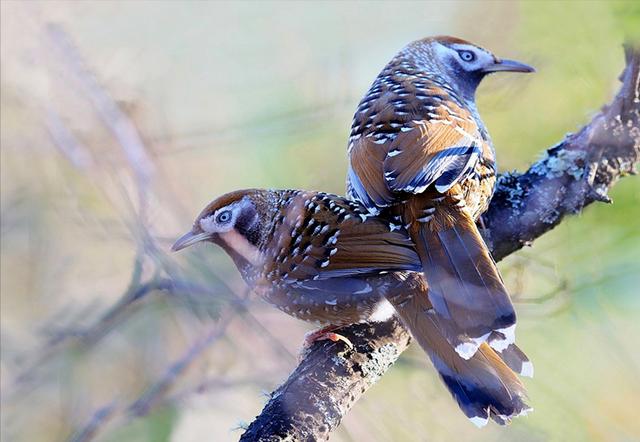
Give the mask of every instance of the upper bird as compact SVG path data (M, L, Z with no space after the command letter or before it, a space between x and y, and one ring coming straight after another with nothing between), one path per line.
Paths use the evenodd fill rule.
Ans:
M485 211L492 196L496 180L495 150L475 104L475 92L483 77L494 72L534 72L533 68L523 63L498 58L488 51L462 39L446 36L436 36L412 42L400 51L380 73L356 110L348 145L349 166L346 189L350 198L360 201L373 213L385 212L406 228L415 244L428 283L431 304L442 319L447 339L462 357L470 358L484 340L499 351L514 341L515 312L495 264L475 224L480 214Z

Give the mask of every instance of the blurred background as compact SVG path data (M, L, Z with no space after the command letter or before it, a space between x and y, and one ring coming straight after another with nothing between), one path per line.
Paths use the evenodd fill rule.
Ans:
M348 132L354 108L383 65L408 41L434 34L453 34L483 45L499 55L535 65L537 74L492 76L479 88L479 108L495 142L501 170L525 169L542 151L585 123L616 92L623 63L622 41L640 30L640 10L635 2L356 2L297 3L1 1L1 341L2 441L98 440L103 441L235 441L265 403L266 395L292 371L307 325L283 314L247 293L229 259L214 247L196 247L175 256L167 252L172 241L187 229L204 204L226 191L250 187L303 188L343 193ZM638 352L640 301L640 186L637 178L626 178L612 189L613 205L595 204L500 264L520 314L519 342L535 363L536 378L525 380L535 412L504 429L493 424L479 431L460 412L419 348L412 347L350 412L332 438L336 441L640 440L640 356Z

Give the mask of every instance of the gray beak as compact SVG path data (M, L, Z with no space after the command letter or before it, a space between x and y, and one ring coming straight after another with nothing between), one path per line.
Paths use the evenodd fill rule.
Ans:
M172 246L171 250L175 252L181 250L194 244L211 238L212 234L205 232L199 232L189 231L178 239Z
M514 60L502 59L504 60L499 60L483 69L483 73L504 72L517 72L526 73L535 72L534 68L526 64Z

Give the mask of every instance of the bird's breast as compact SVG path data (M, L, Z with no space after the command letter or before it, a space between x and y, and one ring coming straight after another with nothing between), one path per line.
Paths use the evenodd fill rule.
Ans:
M318 324L346 325L371 320L383 320L391 316L389 310L383 294L384 287L379 284L375 287L366 283L363 289L354 292L338 291L327 288L323 288L321 282L313 281L313 286L306 286L304 281L298 284L258 284L254 290L267 301L285 313L298 319Z

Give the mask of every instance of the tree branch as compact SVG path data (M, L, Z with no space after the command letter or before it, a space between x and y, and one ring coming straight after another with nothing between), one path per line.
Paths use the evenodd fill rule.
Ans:
M640 47L625 46L626 67L620 78L622 86L616 97L576 134L569 134L559 143L551 148L524 173L508 173L501 175L489 210L483 217L483 235L496 260L502 259L558 225L566 215L579 213L583 208L595 201L611 202L606 193L620 177L635 173L634 169L640 157ZM326 440L352 406L385 372L406 348L410 340L409 334L396 319L387 322L355 325L340 330L354 345L354 351L345 351L343 343L317 342L285 382L272 393L266 406L241 437L241 441Z
M627 65L620 78L623 84L616 97L576 134L568 134L563 141L548 149L540 160L535 163L523 174L507 173L500 176L497 188L488 211L483 217L486 229L483 233L491 249L495 259L499 260L528 244L560 223L565 215L578 213L585 207L595 201L612 202L607 195L609 189L623 176L636 173L634 169L640 158L640 73L640 48L625 47Z

